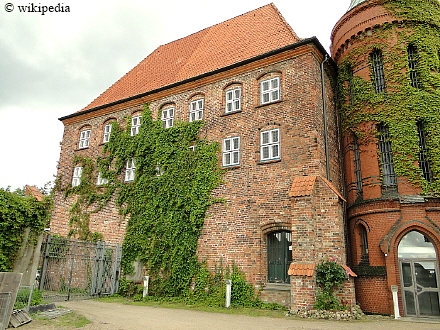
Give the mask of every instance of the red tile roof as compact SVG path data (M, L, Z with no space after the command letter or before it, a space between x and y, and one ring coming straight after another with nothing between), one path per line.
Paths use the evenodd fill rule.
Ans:
M81 111L90 109L141 94L216 70L295 43L300 40L278 11L274 4L270 4L210 27L188 36L159 47L149 55L135 67L104 92Z
M42 201L44 197L44 196L39 189L34 186L25 185L25 193L27 196L31 196L35 197L38 201Z
M313 276L314 271L315 267L315 263L291 263L288 270L288 275L295 276L309 276L309 277Z
M334 191L336 195L344 201L346 201L341 194L332 183L323 177L319 176L299 176L295 177L292 183L291 189L289 193L289 197L296 197L309 196L312 194L315 183L318 178L324 181L329 188Z

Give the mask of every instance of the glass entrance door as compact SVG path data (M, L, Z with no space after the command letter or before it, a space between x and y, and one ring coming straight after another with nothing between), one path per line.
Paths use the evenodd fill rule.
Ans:
M419 317L436 316L440 316L439 283L439 277L438 262L434 246L427 236L417 231L411 231L403 237L398 247L398 251L402 290L404 307L406 316L415 316Z
M412 315L419 317L428 316L440 316L439 299L438 274L438 266L436 260L418 259L411 259L409 260L400 260L401 270L405 308L405 314L409 316Z

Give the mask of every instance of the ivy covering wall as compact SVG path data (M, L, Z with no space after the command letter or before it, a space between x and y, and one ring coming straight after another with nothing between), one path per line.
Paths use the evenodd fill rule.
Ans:
M393 16L399 18L399 23L387 23L373 29L371 35L362 34L363 40L356 40L348 51L349 53L340 64L338 81L340 106L343 126L346 133L351 131L357 134L360 143L366 144L377 141L377 131L369 126L360 124L364 122L384 123L389 127L392 140L394 166L397 175L407 177L411 183L417 187L421 187L424 194L434 196L440 196L440 130L438 129L440 121L440 2L436 0L383 0L383 5ZM350 70L368 65L367 55L376 48L382 50L385 73L386 92L375 94L371 79L364 79L355 74L350 78ZM434 179L431 183L425 179L418 164L419 149L418 142L417 122L423 122L426 135L427 153ZM410 82L407 47L412 44L416 50L416 70L419 81L419 88L411 87Z
M173 127L165 129L161 120L153 120L149 108L145 105L139 134L130 137L130 118L126 118L127 126L123 127L114 122L112 126L111 140L103 147L103 156L95 160L79 157L74 158L75 165L84 167L80 186L65 188L66 196L72 195L76 199L71 209L71 235L84 239L99 239L99 233L92 233L89 228L90 215L99 211L114 197L122 215L129 217L123 244L123 266L126 272L130 272L134 260L141 260L151 278L151 293L164 296L177 296L189 288L192 279L200 267L196 254L197 244L208 207L217 200L211 196L211 191L220 184L222 172L218 164L218 144L209 142L199 137L203 122L179 122ZM123 182L127 161L132 159L135 161L135 179L129 182ZM109 182L103 185L96 185L96 178L98 170Z
M43 231L44 227L48 225L51 205L51 198L47 198L42 201L38 201L34 198L20 196L0 188L0 272L12 271L17 255L18 251L22 243L26 228L30 228L29 241L36 243L38 237Z

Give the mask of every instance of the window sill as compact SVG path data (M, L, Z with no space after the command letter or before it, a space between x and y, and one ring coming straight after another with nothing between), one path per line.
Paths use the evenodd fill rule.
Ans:
M223 169L228 169L226 170L232 169L236 169L241 167L241 165L232 165L230 166L222 166Z
M264 107L270 105L279 104L277 103L281 103L284 101L282 100L279 100L275 101L267 103L262 104L255 106L255 108L259 108Z
M219 116L222 117L227 116L235 114L240 113L243 111L241 110L235 110L237 111L226 112L228 113L223 113Z
M274 163L281 162L281 158L277 159L274 159L270 160L260 161L255 164L259 165L262 165Z
M78 148L73 151L75 151L86 150L90 148L91 147L85 147L83 148Z

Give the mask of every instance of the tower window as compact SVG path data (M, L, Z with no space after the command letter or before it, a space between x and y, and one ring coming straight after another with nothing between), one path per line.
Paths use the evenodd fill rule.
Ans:
M378 129L379 137L378 145L380 153L381 161L381 167L383 180L381 185L385 188L392 188L397 186L396 178L394 169L392 152L389 128L381 123L377 128Z
M408 62L410 81L410 85L415 88L420 88L420 84L418 75L417 70L417 55L415 47L413 45L409 45L407 49L408 55Z
M360 157L358 141L358 140L355 134L354 139L353 145L354 153L354 170L356 182L355 181L356 186L357 196L358 198L362 198L362 193L363 189L362 182L362 175L361 170Z
M426 181L431 182L432 182L433 176L430 167L428 159L428 153L426 143L426 137L423 122L418 122L417 125L418 134L419 142L419 166L421 169L424 177Z
M375 93L380 93L384 92L386 87L385 82L385 81L382 52L380 50L376 49L370 54L370 58L372 70L373 85Z

